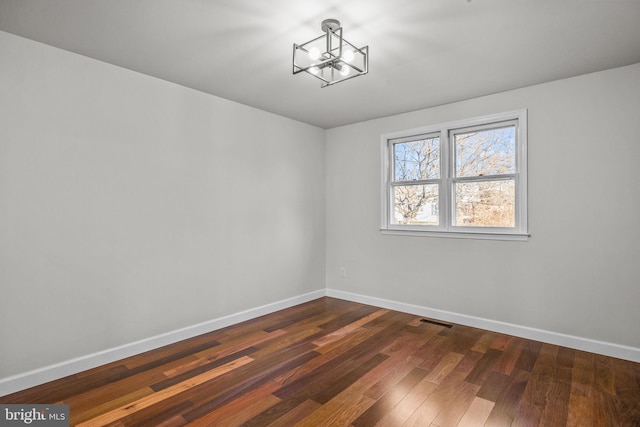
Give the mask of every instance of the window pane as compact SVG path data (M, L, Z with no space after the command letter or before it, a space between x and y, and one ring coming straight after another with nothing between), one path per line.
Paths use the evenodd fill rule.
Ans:
M393 144L394 156L394 181L406 181L436 179L440 178L440 162L439 137L435 137L400 143Z
M455 183L455 209L456 215L455 226L496 227L515 227L515 180L501 180L497 181Z
M428 225L438 225L439 221L438 196L438 184L430 184L428 185L417 185L395 186L393 188L394 205L393 214L393 224L399 224Z
M471 132L454 134L456 169L456 176L463 177L495 175L515 173L515 149L516 145L515 136L515 125L496 129L490 129Z

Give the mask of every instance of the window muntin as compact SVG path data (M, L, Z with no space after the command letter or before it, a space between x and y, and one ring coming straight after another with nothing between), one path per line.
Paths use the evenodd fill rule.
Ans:
M527 236L526 109L433 126L382 135L382 217L381 228L384 233L462 237L503 238L511 240L525 240Z

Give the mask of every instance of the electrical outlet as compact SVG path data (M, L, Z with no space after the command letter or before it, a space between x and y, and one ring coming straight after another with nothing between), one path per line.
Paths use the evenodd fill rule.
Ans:
M340 279L341 278L346 278L347 273L346 272L346 268L344 267L340 267L339 272Z

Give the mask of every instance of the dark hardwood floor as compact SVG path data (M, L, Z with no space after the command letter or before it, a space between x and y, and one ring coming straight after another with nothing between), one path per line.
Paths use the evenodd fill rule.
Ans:
M317 300L0 398L0 403L69 403L72 426L173 426L192 425L215 426L439 426L640 426L640 364L458 325L450 327L424 322L417 316L331 298Z

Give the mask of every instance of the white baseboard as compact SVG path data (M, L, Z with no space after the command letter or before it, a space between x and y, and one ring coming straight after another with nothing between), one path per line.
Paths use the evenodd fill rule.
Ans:
M618 358L640 363L640 349L631 347L522 326L390 300L331 289L323 289L240 312L117 347L9 377L0 379L0 397L5 395L70 375L177 342L268 314L325 296L356 302L478 328L548 343Z
M408 313L430 318L478 328L566 347L636 362L640 362L640 349L636 348L548 331L471 316L410 304L357 294L327 288L326 296Z
M41 368L6 378L0 379L0 396L2 396L93 368L154 349L226 327L316 299L326 296L326 289L316 291L261 306L166 333L124 345Z

